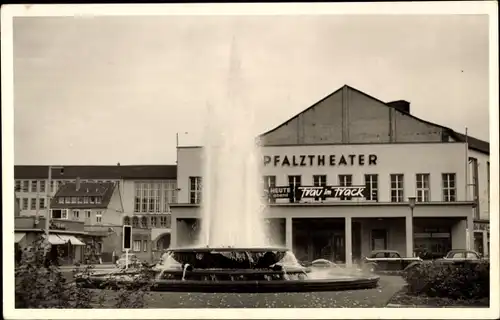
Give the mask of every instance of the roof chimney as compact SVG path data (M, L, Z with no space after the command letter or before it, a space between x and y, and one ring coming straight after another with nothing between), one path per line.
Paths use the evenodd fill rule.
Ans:
M79 191L80 189L80 177L77 177L76 180L76 191Z
M402 112L410 114L410 102L403 100L398 100L396 101L389 102L386 104Z

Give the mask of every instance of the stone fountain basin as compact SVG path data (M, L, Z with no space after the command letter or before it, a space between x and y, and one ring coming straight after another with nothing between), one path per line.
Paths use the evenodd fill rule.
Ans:
M215 248L211 248L194 248L172 249L168 250L166 254L171 254L172 258L183 266L187 264L194 269L263 269L271 267L282 260L289 249L283 248L235 248L229 247Z
M241 281L226 281L228 280L216 281L184 280L154 280L154 284L150 291L177 292L202 292L211 293L216 292L249 293L255 293L304 292L336 291L377 288L380 277L374 275L363 277L352 277L342 276L338 278L324 279L288 280L275 280L267 281L263 280ZM84 279L77 279L77 283L83 287L99 289L109 289L118 286L123 286L135 281L133 274L123 275L117 276L110 286L109 279L110 274L97 274Z

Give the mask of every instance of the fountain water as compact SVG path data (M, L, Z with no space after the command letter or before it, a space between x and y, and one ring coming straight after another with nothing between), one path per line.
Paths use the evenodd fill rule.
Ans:
M267 236L264 222L262 188L259 169L261 156L259 148L255 143L256 128L251 108L246 108L242 102L236 99L242 96L239 91L240 87L238 54L233 41L231 56L228 104L208 107L204 149L203 194L201 209L201 229L198 238L198 246L191 248L170 249L163 259L163 263L158 266L159 275L155 279L155 289L167 291L234 291L245 292L266 291L270 292L289 291L317 291L362 288L369 288L377 285L379 277L358 275L347 277L331 277L326 276L309 278L308 274L311 270L302 266L287 248L270 246ZM90 283L97 286L103 286L105 276L95 275ZM127 280L120 281L135 281L132 276Z

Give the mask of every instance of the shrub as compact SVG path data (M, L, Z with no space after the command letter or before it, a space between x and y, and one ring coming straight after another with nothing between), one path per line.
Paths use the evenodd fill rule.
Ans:
M93 266L82 267L76 266L72 276L67 278L59 268L57 263L50 262L45 256L43 239L39 238L33 245L31 251L25 251L15 272L15 308L91 308L95 306L103 306L110 291L100 290L95 290L76 284L74 277L77 273L80 277L87 278L92 274ZM118 293L113 304L107 306L113 308L140 308L144 306L144 299L153 284L152 280L154 275L151 269L145 266L137 273L134 283L123 284L111 279L114 288Z
M407 289L409 294L424 295L432 297L445 297L455 299L479 299L489 297L489 261L459 261L451 263L445 263L436 261L425 262L414 265L403 273L403 277L407 283Z

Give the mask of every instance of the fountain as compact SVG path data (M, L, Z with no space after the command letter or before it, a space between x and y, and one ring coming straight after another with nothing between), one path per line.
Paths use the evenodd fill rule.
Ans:
M156 269L153 290L163 291L214 292L235 292L330 291L337 290L376 287L379 279L377 276L351 272L319 273L301 265L289 249L279 246L269 236L264 223L264 207L260 177L260 151L255 142L256 127L251 107L247 109L241 101L237 101L241 94L236 94L241 85L239 76L239 65L233 39L230 69L228 105L210 106L207 113L204 149L203 196L201 207L201 227L196 244L189 248L169 249ZM124 282L134 281L134 273L120 274L120 276L107 274L94 274L84 283L96 287L105 287L109 276Z

